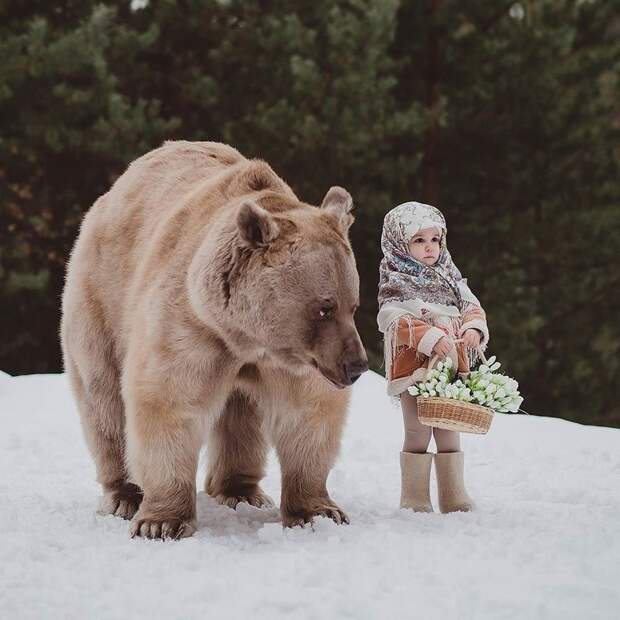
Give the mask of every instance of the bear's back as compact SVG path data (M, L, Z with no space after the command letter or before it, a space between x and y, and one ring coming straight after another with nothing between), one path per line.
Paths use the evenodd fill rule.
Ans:
M96 297L108 323L115 333L121 327L128 294L141 270L141 266L157 238L163 235L165 244L165 228L173 228L172 234L197 234L190 221L180 222L178 212L198 187L236 167L244 168L248 160L232 147L214 142L179 142L169 142L132 162L107 193L100 197L86 214L68 266L66 286L63 305L66 312L71 312L72 307L79 308L82 296Z
M290 189L264 161L247 159L231 146L214 142L168 142L134 161L106 194L99 198L86 215L70 261L67 279L67 291L88 288L91 296L96 297L108 324L118 339L130 319L132 309L144 291L156 279L169 283L171 277L181 283L182 276L205 230L223 209L231 208L241 196L266 190L296 198Z

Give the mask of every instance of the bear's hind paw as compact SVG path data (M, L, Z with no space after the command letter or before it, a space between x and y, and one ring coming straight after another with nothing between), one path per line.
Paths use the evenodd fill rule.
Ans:
M230 495L223 493L215 495L214 498L220 504L236 509L237 505L244 502L258 508L272 508L276 506L272 498L260 490L244 495Z
M130 483L124 483L123 485L115 489L104 492L97 510L97 514L102 515L113 515L128 520L132 519L138 510L143 497L142 492L138 486Z

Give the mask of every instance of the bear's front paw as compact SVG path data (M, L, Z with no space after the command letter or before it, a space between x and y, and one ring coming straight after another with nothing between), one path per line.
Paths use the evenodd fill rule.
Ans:
M346 513L339 508L336 504L331 503L315 505L311 508L288 511L283 511L282 516L282 522L284 527L303 527L307 524L312 525L316 516L329 518L338 524L350 524L349 518Z
M170 518L152 517L141 515L139 511L135 516L130 525L130 536L133 538L137 536L142 538L168 540L177 540L182 538L189 537L196 531L196 522L193 520L189 520L172 517Z
M117 487L105 491L98 508L97 513L101 515L114 515L128 520L132 518L138 510L143 498L142 490L136 485L131 483L123 483Z
M255 491L243 494L235 495L230 495L226 493L215 494L214 499L219 503L235 509L239 503L245 502L257 508L273 508L275 504L271 497L266 494L260 488Z

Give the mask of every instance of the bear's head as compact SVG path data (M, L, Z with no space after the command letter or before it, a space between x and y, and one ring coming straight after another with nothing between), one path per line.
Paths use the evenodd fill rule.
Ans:
M351 195L341 187L331 187L319 208L302 203L292 197L276 192L265 192L254 200L242 199L220 229L214 231L202 252L199 280L201 294L192 300L193 309L208 324L215 323L232 351L241 356L252 356L286 368L295 373L318 371L335 387L342 388L352 384L368 368L367 357L354 323L354 314L359 304L359 279L352 250L348 238L348 230L353 221Z

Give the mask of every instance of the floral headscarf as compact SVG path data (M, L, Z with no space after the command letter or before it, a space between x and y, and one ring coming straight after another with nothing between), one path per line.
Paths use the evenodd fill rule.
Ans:
M466 327L462 317L475 306L481 311L480 303L470 289L452 260L446 244L447 229L445 219L439 210L432 206L416 202L407 202L396 207L385 215L381 244L384 256L380 265L378 328L384 335L384 348L386 375L391 378L391 366L400 343L395 333L402 317L411 328L414 318L444 330L448 327L452 333L459 335ZM440 230L440 250L438 259L434 265L428 265L413 258L410 253L409 242L419 230L434 228ZM388 379L388 394L396 397L419 379L415 371L411 376L395 379ZM488 331L485 321L470 320L471 325L483 333L483 348L488 340ZM468 350L470 368L479 356L476 351ZM452 351L453 363L458 364L457 353ZM410 347L413 332L410 328Z
M380 277L378 301L380 307L389 302L402 302L414 299L431 304L458 308L459 312L463 310L462 277L460 272L453 262L446 245L447 228L444 216L436 207L417 202L405 202L390 211L385 215L381 244L384 256L380 265ZM436 227L441 234L439 259L431 266L415 259L410 255L408 243L419 230Z

